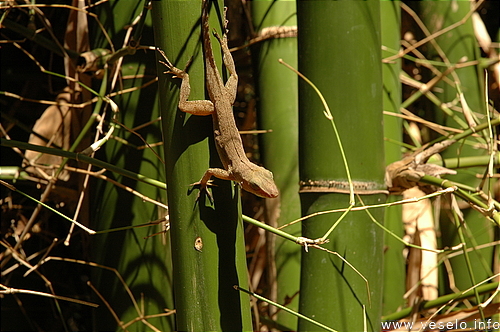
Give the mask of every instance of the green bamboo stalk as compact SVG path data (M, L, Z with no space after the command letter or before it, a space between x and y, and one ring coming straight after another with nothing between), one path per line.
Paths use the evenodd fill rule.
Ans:
M462 168L475 167L479 166L488 167L488 165L491 160L489 154L484 156L475 156L456 158L452 158L440 160L437 159L433 160L429 160L429 163L436 164L448 168L453 169ZM493 155L492 164L493 162L493 167L498 168L500 165L500 153L498 152Z
M129 230L109 233L101 233L91 239L93 261L103 265L116 268L125 280L137 303L133 303L127 295L122 284L112 273L98 269L93 270L92 282L124 324L128 324L138 317L161 314L165 309L174 309L169 233L164 233L164 224L159 224L151 227L135 227ZM162 147L139 150L115 140L110 140L101 148L99 156L117 168L108 169L113 172L121 171L109 176L143 194L166 204L164 165L157 155L162 155ZM160 219L166 215L168 211L144 202L141 198L133 196L107 182L97 181L92 196L93 226L100 230L133 227ZM144 1L133 2L114 1L105 3L95 9L98 16L115 44L110 46L100 30L92 30L91 40L95 49L99 47L122 49L124 32L123 28L129 26L141 12L147 16L139 21L144 23L141 43L153 46L152 25L151 15L143 11ZM116 119L128 128L134 128L155 119L160 116L157 87L152 86L112 98L121 109ZM123 53L121 76L127 78L116 84L116 90L141 86L156 75L156 60L154 52ZM165 332L175 330L174 315L166 317L147 318L147 326L139 320L126 328L130 331L155 328ZM121 330L104 305L95 311L96 320L94 325L96 330ZM147 142L158 142L163 138L158 124L154 124L138 131ZM113 134L137 145L145 144L133 134L121 128L116 128ZM135 26L134 32L139 33L140 26ZM105 82L104 86L109 86L109 82Z
M406 279L405 262L403 255L404 244L392 236L385 236L384 269L384 284L383 313L393 312L404 305L405 283ZM381 1L381 36L384 49L398 49L400 44L400 1ZM383 63L383 103L384 111L399 113L401 101L401 87L399 76L401 69L401 60L395 60L388 63ZM391 142L402 142L402 124L400 118L394 116L384 115L384 136L389 139L385 142L386 165L401 159L401 147ZM385 210L385 226L400 238L405 234L402 221L402 205ZM394 202L401 199L401 196L390 196L387 202ZM387 51L382 51L382 58L388 57L393 54Z
M385 201L385 194L362 194L363 189L381 193L385 187L383 180L384 164L382 114L382 76L380 50L380 14L378 1L355 2L340 2L332 1L310 2L298 2L299 50L299 70L313 82L323 94L331 109L351 171L355 191L361 193L365 205ZM383 231L374 224L366 213L351 212L345 216L329 237L330 242L322 245L328 249L337 252L358 270L369 282L370 296L366 292L366 285L363 279L340 259L323 251L311 250L302 254L300 309L301 313L337 330L352 331L365 329L378 332L382 307ZM312 88L299 80L299 151L300 179L304 185L301 191L302 214L348 206L351 202L346 172L331 125L324 119L323 106ZM303 236L310 238L319 238L335 223L336 215L320 215L303 222L302 228ZM316 330L314 326L303 320L299 320L299 330ZM378 221L383 221L383 209L372 211ZM324 182L330 185L319 188Z
M458 99L459 92L463 92L466 101L471 110L481 114L485 114L484 90L485 88L484 75L481 65L456 69L455 76L449 75L447 76L456 83L455 87L441 82L437 85L443 89L441 93L436 92L436 96L442 104ZM480 58L478 45L474 37L474 30L470 19L463 24L443 35L436 38L436 42L442 50L450 63L457 63L466 57L469 62ZM420 2L420 16L431 33L447 27L467 16L471 8L468 3L460 2L440 1L436 2ZM493 262L492 250L471 253L473 260L472 271L468 271L468 266L465 257L458 257L451 260L455 277L455 284L458 289L465 289L474 284L474 280L486 279L491 273L491 269L486 268L479 261ZM470 234L467 243L468 247L490 242L494 240L492 224L475 210L468 208L463 211L465 221ZM447 149L442 155L447 159L460 159L466 157L477 157L487 154L487 151L477 149L469 145L464 144L459 147ZM457 169L457 175L447 177L452 181L475 187L480 183L475 174L484 174L485 168ZM443 219L441 223L442 237L442 245L453 246L460 242L459 234L453 222ZM438 117L436 122L449 126L456 126L454 121L447 115L437 111ZM427 58L435 58L437 53L435 48L429 47ZM490 190L493 183L489 181L484 189L486 191ZM464 103L459 103L463 108L467 108ZM463 114L459 114L464 120Z
M254 297L271 305L276 306L280 309L300 318L306 320L312 324L313 324L325 330L333 332L337 332L337 331L330 328L329 327L319 323L310 318L300 314L290 309L289 307L283 306L272 301L253 292L248 291L248 290L237 287L237 289Z
M189 184L199 180L208 167L222 167L215 149L211 118L190 116L177 110L179 80L163 75L164 67L159 65L158 72L166 166L167 192L170 211L174 292L176 315L176 329L184 331L243 330L252 330L248 295L237 292L232 286L248 287L239 188L228 181L215 181L217 186L212 189L214 200L213 207L203 194L196 203L197 189L190 190ZM191 88L190 100L205 99L204 87L203 56L200 40L201 1L154 1L153 6L153 17L156 45L166 53L172 63L182 68L192 56L192 64L189 69ZM209 24L220 32L222 13L222 3L213 2ZM216 60L220 63L217 40L213 38L212 42Z
M295 74L277 62L280 57L297 68L297 43L296 36L278 39L270 39L256 45L252 50L256 60L256 79L257 77L259 122L262 129L271 129L272 132L261 136L261 155L266 167L273 171L275 181L280 191L280 197L266 201L266 222L275 228L300 217L300 205L298 191L298 109L297 90L298 80ZM268 233L268 268L271 285L268 297L272 300L281 304L285 303L290 310L298 311L298 296L300 277L300 255L301 247L292 242ZM265 28L272 27L296 27L296 6L294 1L254 1L252 4L253 22L258 34ZM281 309L277 316L277 322L295 331L297 324L297 318ZM289 234L300 236L300 223L286 229ZM270 305L271 318L276 308Z

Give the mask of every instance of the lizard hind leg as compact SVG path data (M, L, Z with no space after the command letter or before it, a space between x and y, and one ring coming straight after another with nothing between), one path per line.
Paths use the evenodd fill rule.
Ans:
M157 48L157 50L163 57L165 61L161 61L161 59L159 62L166 66L168 70L163 73L168 74L172 74L174 78L179 78L183 79L187 74L185 71L177 68L172 64L164 52L164 51L159 48Z
M156 50L161 54L165 61L161 61L161 59L159 62L166 66L169 69L173 67L174 67L172 63L169 60L164 51L157 47Z
M182 70L176 67L170 62L168 58L165 54L161 49L157 48L160 54L164 57L165 61L159 61L163 64L169 69L164 73L173 75L173 78L178 78L182 79L180 90L179 100L178 107L181 111L195 115L203 116L207 116L212 114L215 112L213 103L209 100L201 100L189 101L188 99L190 95L191 89L190 84L189 75L186 71L189 66L192 62L192 56L188 61L186 65L186 69Z
M180 78L182 79L184 75L187 75L187 71L190 66L191 65L193 60L193 56L190 57L187 62L183 71L175 67L170 61L166 55L164 51L157 47L156 50L161 54L165 61L161 61L161 59L159 62L166 66L169 70L163 73L165 73L174 75L174 78Z

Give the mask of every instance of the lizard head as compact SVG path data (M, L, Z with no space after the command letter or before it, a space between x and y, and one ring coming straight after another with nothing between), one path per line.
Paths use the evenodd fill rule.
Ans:
M279 193L273 179L273 174L268 170L262 167L253 164L249 177L241 182L243 189L256 195L260 197L269 198L273 198L277 197Z

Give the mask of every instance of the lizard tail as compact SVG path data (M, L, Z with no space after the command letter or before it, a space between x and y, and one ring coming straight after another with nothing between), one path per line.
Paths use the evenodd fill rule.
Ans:
M202 29L203 39L207 39L205 38L208 37L209 33L209 22L208 22L210 7L210 0L203 0L202 13Z
M205 57L206 61L210 63L210 65L206 67L212 68L216 68L213 52L210 39L210 29L209 20L210 4L211 0L203 0L202 15L202 32L203 46L205 50Z

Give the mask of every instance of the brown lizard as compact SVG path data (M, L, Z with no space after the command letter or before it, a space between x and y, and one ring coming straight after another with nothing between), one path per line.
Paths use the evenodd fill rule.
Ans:
M223 38L214 32L215 36L221 45L223 54L223 61L230 75L225 85L222 80L215 62L210 37L210 29L208 20L209 14L209 0L204 0L202 15L202 36L204 45L206 74L206 87L210 100L187 101L190 94L189 74L173 66L163 52L159 50L166 61L162 62L169 70L164 73L172 74L174 78L182 78L178 107L181 111L200 116L212 115L215 140L215 144L224 169L216 168L208 168L201 180L192 185L200 185L200 193L206 190L211 200L211 196L207 189L212 176L222 179L235 181L241 185L243 189L260 197L273 198L278 196L278 190L274 182L272 172L251 162L247 157L244 151L242 141L235 122L232 107L236 97L238 77L235 68L234 61L228 47L226 34L227 22L224 14Z

